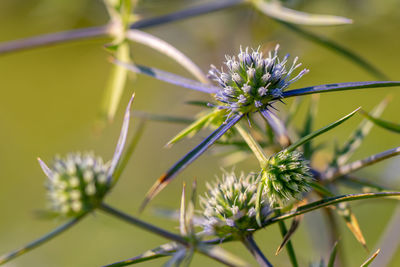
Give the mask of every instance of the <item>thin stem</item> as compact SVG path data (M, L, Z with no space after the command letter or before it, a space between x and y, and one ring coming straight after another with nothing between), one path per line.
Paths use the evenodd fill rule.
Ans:
M252 235L247 235L243 237L242 241L246 248L247 248L257 261L261 267L271 267L273 266L268 260L257 245Z
M18 40L0 43L0 55L12 52L35 48L36 47L47 46L56 44L75 40L88 39L97 37L108 36L111 32L111 28L109 24L101 26L84 28L75 30L63 31L61 32L42 35L37 36Z
M326 216L326 219L329 231L329 244L332 248L335 244L340 236L338 223L332 211L332 209L327 208L323 208L322 210ZM338 267L342 266L345 266L344 252L343 247L339 242L336 246L337 252L337 256L336 265L334 265Z
M0 43L0 55L13 52L45 46L71 41L75 40L86 39L97 37L114 35L119 30L114 28L117 27L113 22L102 26L91 27L48 34L31 37L18 40ZM128 27L131 29L140 29L159 25L179 20L225 9L246 2L245 0L226 0L195 7L180 11L174 13L153 18L145 19L135 22Z
M0 257L0 265L1 265L17 257L22 255L54 238L55 237L59 235L74 225L82 219L86 214L86 212L78 217L75 218L69 221L58 227L52 231L36 240L22 247L11 252Z
M328 181L332 181L339 177L350 173L356 171L360 169L379 162L386 159L399 155L400 155L400 147L397 147L371 156L361 160L359 160L331 170L327 172L323 179L324 180Z
M145 32L137 30L128 30L126 34L126 38L134 42L142 44L160 52L161 53L173 59L187 70L202 83L210 83L210 81L198 66L189 58L175 47L163 40L157 37Z
M293 267L298 267L298 264L296 256L291 240L288 240L285 246L290 260ZM288 232L284 221L279 221L278 223L282 237L285 237L287 233ZM278 216L280 215L280 211L278 208L276 211L276 215Z
M248 131L247 131L239 124L234 125L244 140L255 155L259 161L261 166L263 167L266 161L268 161L268 159L264 152L262 148L259 144Z
M99 208L103 211L118 218L145 230L153 233L168 239L179 243L185 246L189 246L189 244L186 239L180 236L162 229L158 227L145 222L120 211L104 203L102 203Z
M205 4L201 6L194 7L179 11L169 14L153 18L143 19L134 23L129 27L132 29L137 29L151 27L160 25L180 20L206 14L235 6L246 2L246 0L227 0L223 1L219 0L211 3Z

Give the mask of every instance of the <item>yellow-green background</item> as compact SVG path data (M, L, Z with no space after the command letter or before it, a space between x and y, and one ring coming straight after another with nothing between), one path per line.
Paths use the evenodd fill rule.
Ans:
M45 220L37 217L35 211L44 210L46 203L44 184L45 178L36 161L38 155L48 163L55 154L91 150L107 159L111 158L119 133L123 109L131 93L136 92L134 109L155 113L190 116L196 114L200 109L182 104L185 100L208 99L202 95L141 76L127 85L116 119L97 135L94 129L110 67L107 53L103 48L107 38L76 42L0 56L0 255L48 232L62 222L55 220ZM373 80L366 72L345 59L292 33L249 7L241 7L149 29L147 31L169 42L189 56L206 71L211 63L220 66L225 54L236 53L240 45L256 47L269 42L280 42L283 53L298 55L310 72L296 84L298 87L326 83ZM137 255L166 241L104 214L96 212L56 239L6 265L11 267L18 266L98 266ZM297 1L296 8L311 12L341 15L354 19L354 24L345 26L307 28L331 38L363 56L383 71L393 80L400 80L399 62L400 58L400 29L399 2L394 0L381 1L317 0L311 1ZM4 41L63 30L103 24L108 20L101 1L77 0L40 1L2 0L0 4L0 41ZM145 193L158 176L207 134L203 133L170 149L162 147L183 126L152 122L148 126L140 143L123 177L106 201L127 212L136 214ZM392 97L392 101L383 115L385 119L400 123L400 88L322 94L316 127L320 127L361 106L368 111L389 93ZM151 207L178 208L182 181L197 178L202 193L205 180L210 180L220 173L219 159L207 153L186 170L157 197L141 218L175 231L178 224L153 215ZM293 240L302 267L327 256L326 234L318 213L308 214ZM388 200L357 202L353 206L370 249L374 248L395 207L395 202ZM358 159L397 146L400 136L375 127L353 159ZM190 77L188 73L168 58L141 45L133 45L133 58L139 63L164 69ZM393 159L359 172L360 176L399 188L399 159ZM289 266L285 250L277 258L274 253L281 240L277 226L258 232L256 239L269 259L278 266ZM137 11L145 17L161 14L204 1L143 0ZM341 238L350 266L357 266L370 255L350 235L341 221ZM329 141L329 145L322 157L327 157L334 141L342 142L361 119L358 115L344 125L319 139ZM253 260L239 243L223 246L255 264ZM192 266L219 266L215 262L196 254ZM237 166L236 171L256 170L257 164L254 159ZM166 259L145 263L141 266L161 266ZM398 254L390 266L400 265L400 249Z

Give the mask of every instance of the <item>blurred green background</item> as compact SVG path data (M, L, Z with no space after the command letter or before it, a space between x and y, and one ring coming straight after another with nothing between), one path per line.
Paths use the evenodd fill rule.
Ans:
M203 95L141 76L127 85L116 119L100 133L94 131L110 66L108 62L109 55L103 47L109 39L93 39L0 56L0 126L0 211L0 254L7 252L49 231L61 223L57 220L46 220L37 216L36 211L45 209L46 203L44 183L45 178L36 160L38 156L48 163L55 154L64 154L68 152L92 150L105 159L111 158L119 133L124 108L132 91L137 92L133 109L163 114L193 116L201 109L183 104L185 100L208 99ZM334 82L374 80L367 72L332 52L308 41L247 6L219 12L145 30L175 45L206 71L210 64L220 65L226 54L236 53L240 45L257 47L259 45L280 42L282 51L299 57L310 72L295 85L299 87ZM65 234L4 266L98 266L137 255L166 241L97 211ZM399 67L400 30L399 1L315 0L311 1L287 1L290 6L309 12L340 15L354 19L354 25L306 28L328 37L360 54L394 80L400 80ZM0 8L0 41L4 41L64 30L104 24L108 20L102 1L78 0L1 0ZM150 122L120 182L105 201L131 214L136 214L144 195L156 178L208 133L204 132L169 149L162 147L183 125ZM368 111L390 93L392 100L382 117L399 123L400 105L400 88L332 93L321 95L320 108L316 127L320 127L361 106ZM208 153L187 169L157 197L141 218L175 231L178 224L154 215L152 207L178 208L182 181L189 181L196 177L199 182L199 193L204 191L204 181L214 179L214 174L220 174L219 158ZM330 249L321 215L317 212L308 214L293 240L302 267L327 256ZM375 247L397 204L392 200L375 200L352 203L371 252ZM352 159L358 159L399 145L400 136L375 127ZM399 189L400 159L396 158L358 172L360 176ZM188 73L170 59L148 48L133 44L133 57L136 62L160 68L190 77ZM285 250L278 256L273 256L281 240L277 226L273 226L256 234L256 239L269 259L278 266L290 266ZM136 11L144 17L159 15L206 1L162 0L143 0ZM350 266L359 266L369 255L355 240L341 220L341 240ZM319 138L317 142L330 141L321 158L328 157L334 142L343 142L362 118L358 115L342 126ZM255 265L254 259L238 244L223 245ZM203 256L196 254L192 266L220 266ZM237 171L255 170L258 163L251 159L235 167ZM144 263L140 266L161 266L166 259ZM390 266L400 266L399 251ZM300 126L302 122L300 115L295 123Z

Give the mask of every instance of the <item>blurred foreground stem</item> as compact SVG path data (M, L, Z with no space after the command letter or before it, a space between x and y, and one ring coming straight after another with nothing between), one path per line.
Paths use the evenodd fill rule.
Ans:
M265 256L259 248L256 243L252 235L251 234L249 235L245 235L242 240L242 242L250 252L255 258L261 267L272 267L272 265Z
M52 231L36 240L35 240L28 244L22 247L11 252L0 257L0 265L1 265L17 257L22 255L39 246L43 244L57 236L70 228L82 219L87 213L83 213L83 214L73 219L58 227Z

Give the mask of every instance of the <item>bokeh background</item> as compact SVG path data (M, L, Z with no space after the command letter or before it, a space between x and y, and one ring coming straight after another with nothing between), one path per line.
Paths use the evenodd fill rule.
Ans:
M59 220L45 220L36 214L46 206L44 182L45 178L36 160L39 156L48 163L55 154L91 150L105 159L111 158L119 133L124 108L132 91L137 92L133 109L160 114L194 116L201 108L182 104L187 100L208 99L204 95L166 84L146 77L140 76L128 83L116 118L100 132L95 130L105 84L110 70L109 55L102 46L111 40L102 38L75 42L0 56L0 250L2 254L38 237L60 224ZM237 53L240 45L255 46L280 42L282 51L299 56L304 65L312 71L295 84L299 87L334 82L374 80L368 73L333 52L302 38L261 14L249 6L244 6L152 28L147 31L171 43L194 60L206 72L211 64L220 65L226 54ZM380 69L393 80L400 80L399 66L400 56L400 2L396 0L379 1L367 0L309 0L305 1L286 1L289 6L309 12L340 15L354 19L354 24L340 27L308 27L308 29L330 38L361 55ZM23 266L99 266L136 255L167 241L96 211L68 231L45 245L5 265L10 267ZM0 41L4 41L64 30L105 24L108 18L101 0L1 0L0 5ZM204 132L169 149L164 148L165 143L184 126L150 121L122 179L105 201L131 214L136 214L145 193L159 175L205 136ZM383 115L385 119L400 123L400 88L381 89L322 94L316 127L320 127L339 118L360 106L368 111L388 94L393 99ZM141 218L175 231L178 224L155 215L151 208L157 207L178 208L182 182L198 178L199 192L204 192L204 183L220 173L220 158L208 152L185 171L157 197ZM302 267L328 256L329 247L322 217L316 212L308 214L293 240ZM361 201L352 205L371 251L377 246L380 238L396 207L396 202L392 200ZM395 188L400 188L400 158L395 158L358 172L363 177ZM358 159L399 145L400 136L375 127L352 159ZM157 67L190 77L188 73L170 59L148 48L133 44L133 60L142 64ZM194 0L141 0L137 12L145 18L166 13L206 1ZM256 234L256 239L269 259L278 266L290 266L285 251L276 257L274 253L281 240L277 226L273 226ZM341 239L349 266L359 266L369 255L355 240L341 220ZM318 142L329 141L328 145L320 155L323 160L328 158L334 142L343 142L362 118L358 115L340 127L319 138ZM223 246L255 265L254 260L241 245L232 243ZM220 266L203 256L196 254L192 266ZM256 160L251 158L235 167L237 171L256 170ZM166 259L159 259L140 266L161 266ZM389 266L400 266L400 254L399 250ZM295 123L301 126L302 118L300 113ZM305 103L301 110L303 115L306 107Z

